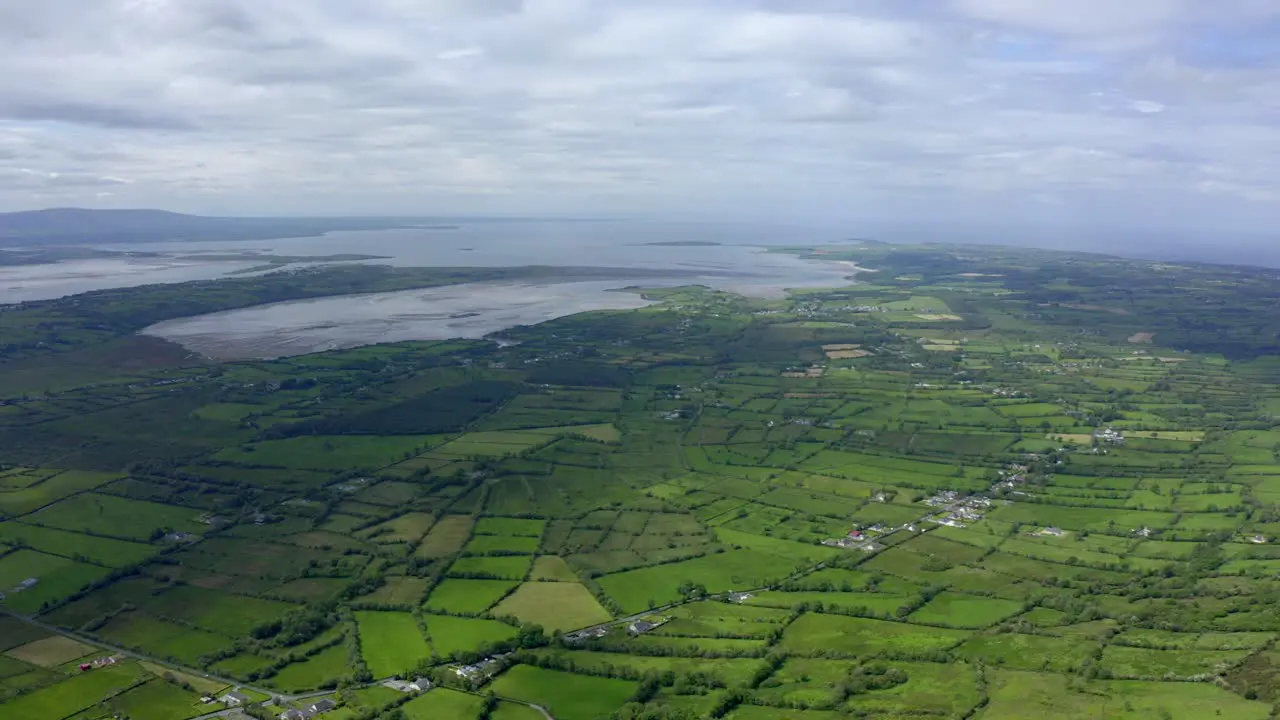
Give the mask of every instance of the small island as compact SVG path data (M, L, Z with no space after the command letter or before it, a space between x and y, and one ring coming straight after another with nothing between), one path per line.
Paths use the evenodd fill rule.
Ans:
M721 246L722 243L711 241L699 241L694 240L690 241L664 241L644 243L643 246L676 247L704 247Z

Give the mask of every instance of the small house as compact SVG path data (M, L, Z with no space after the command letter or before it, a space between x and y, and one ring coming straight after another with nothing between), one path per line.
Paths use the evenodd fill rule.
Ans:
M417 692L425 692L432 688L432 682L426 678L417 678L407 686L408 689Z
M279 715L279 720L311 720L315 714L307 710L295 709L289 709Z
M246 695L237 691L232 691L223 695L220 699L221 701L229 706L236 707L248 704L250 702L250 698Z
M646 633L657 627L657 624L644 620L637 620L628 625L628 632L634 635Z
M333 710L337 707L336 703L330 699L326 698L317 701L307 706L306 710L314 714L319 714Z

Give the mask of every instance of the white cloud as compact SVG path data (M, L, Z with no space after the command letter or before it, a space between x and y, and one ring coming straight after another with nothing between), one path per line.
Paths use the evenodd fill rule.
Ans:
M87 203L246 213L752 213L804 217L812 212L916 216L924 210L973 218L1045 205L1096 217L1097 193L1108 193L1114 213L1140 215L1154 203L1198 210L1204 218L1232 218L1238 203L1267 203L1280 186L1280 164L1259 149L1280 146L1280 65L1261 19L1277 11L1263 0L1224 0L1212 6L1187 0L949 0L939 3L807 0L342 0L45 0L0 6L0 209Z
M1002 25L1049 33L1080 37L1108 38L1148 38L1161 32L1177 19L1186 8L1190 0L1073 0L1066 2L1059 0L956 0L960 10L974 17Z

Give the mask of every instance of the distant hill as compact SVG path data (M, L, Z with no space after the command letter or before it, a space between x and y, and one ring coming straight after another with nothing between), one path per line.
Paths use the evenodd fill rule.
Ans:
M151 209L104 210L76 208L55 208L42 210L7 213L0 213L0 246L55 244L90 244L107 243L218 240L246 240L313 236L332 231L427 227L435 229L450 229L454 226L431 225L431 221L408 218L248 218L196 216Z

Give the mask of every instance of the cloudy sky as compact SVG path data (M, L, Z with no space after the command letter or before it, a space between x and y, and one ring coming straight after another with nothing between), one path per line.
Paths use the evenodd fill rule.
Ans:
M1077 222L1149 229L1197 227L1258 231L1275 227L1280 211L1280 0L335 0L0 0L0 211L53 206L148 207L221 214L456 213L814 218L1019 226L1039 222Z

